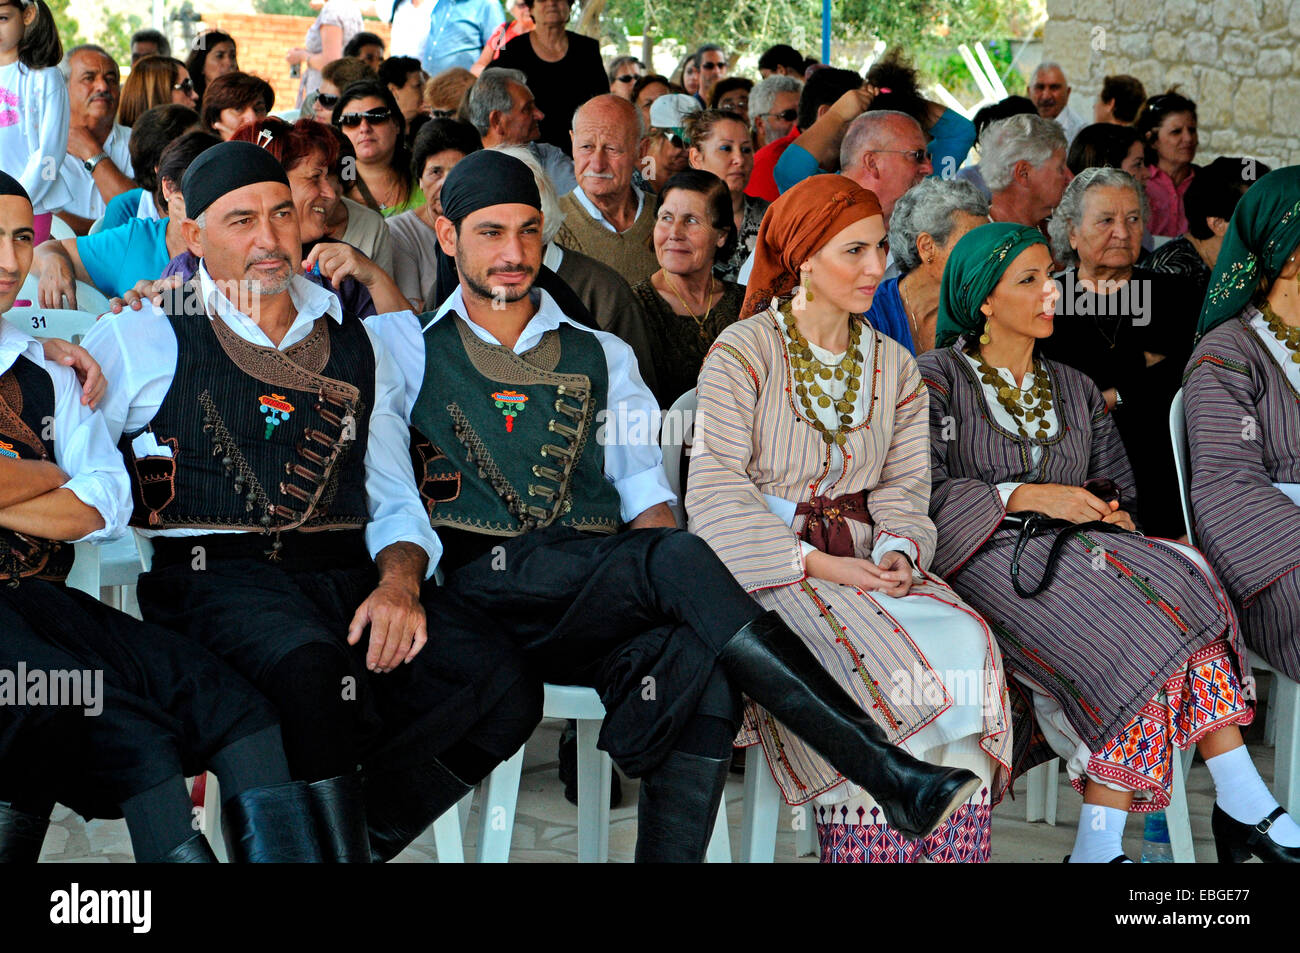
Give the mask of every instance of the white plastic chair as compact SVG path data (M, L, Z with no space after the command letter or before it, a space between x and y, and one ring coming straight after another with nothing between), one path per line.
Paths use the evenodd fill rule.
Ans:
M1280 803L1294 816L1300 813L1300 684L1279 672L1258 654L1251 650L1249 657L1252 669L1271 674L1274 678L1274 688L1266 716L1265 742L1275 744L1275 766L1274 793ZM1170 425L1181 501L1189 543L1195 547L1196 541L1190 497L1190 476L1191 470L1190 447L1187 439L1183 392L1180 388L1171 406Z
M43 338L61 338L78 344L82 337L92 329L97 319L96 315L80 310L58 309L47 309L34 306L12 307L5 315L5 319L34 337Z
M103 229L104 223L104 216L99 216L90 226L87 234L92 235L96 234Z
M56 215L51 217L50 232L50 239L55 240L74 239L77 237L75 231L70 226Z
M671 506L679 528L686 528L683 488L681 484L681 453L683 445L689 445L693 432L693 423L697 405L696 389L692 388L677 398L664 417L660 435L660 441L665 476L678 501Z
M71 310L87 313L97 317L109 311L109 302L107 297L92 285L81 281L76 281L77 309L43 309L39 303L39 276L29 272L15 299L15 306L7 315L18 309L30 311ZM39 330L23 324L24 330Z

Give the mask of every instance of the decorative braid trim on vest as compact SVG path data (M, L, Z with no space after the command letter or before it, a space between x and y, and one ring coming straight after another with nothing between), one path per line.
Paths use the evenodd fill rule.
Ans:
M57 560L55 569L45 572L51 560L55 556L64 557L67 543L14 532L0 536L0 579L7 580L12 587L19 579L33 577L61 581L65 579L72 560L64 558ZM44 444L20 415L24 405L21 385L11 367L0 378L0 432L31 449L39 460L49 460L49 454Z

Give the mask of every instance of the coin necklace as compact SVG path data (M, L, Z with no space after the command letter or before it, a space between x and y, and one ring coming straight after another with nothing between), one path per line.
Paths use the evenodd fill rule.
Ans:
M1293 327L1286 325L1267 303L1263 303L1260 309L1269 329L1278 341L1282 343L1290 353L1290 360L1295 363L1300 363L1300 327Z
M795 383L795 392L809 422L821 435L826 444L836 443L842 446L847 440L847 429L853 421L853 407L861 386L861 359L859 349L862 325L857 321L851 321L848 347L842 360L836 365L827 365L816 357L809 343L799 331L793 313L783 308L782 313L788 340L787 347ZM840 422L834 431L827 428L814 409L814 402L823 409L834 405ZM821 382L833 379L846 383L845 392L840 399L834 400L822 390Z
M1043 365L1035 359L1033 367L1034 382L1028 394L1034 399L1031 407L1021 404L1021 390L1008 384L994 368L988 364L981 351L975 354L982 383L992 386L998 401L1011 416L1022 436L1029 437L1025 424L1037 421L1038 428L1034 436L1036 440L1044 440L1048 435L1046 428L1046 415L1052 408L1052 393L1050 380Z

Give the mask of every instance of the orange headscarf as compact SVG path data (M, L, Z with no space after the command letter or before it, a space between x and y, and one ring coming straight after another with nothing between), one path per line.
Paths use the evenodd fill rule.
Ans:
M799 283L799 266L844 228L862 219L884 214L876 195L845 176L830 174L816 174L802 181L781 195L766 211L757 236L754 251L754 260L740 317L748 317L766 308L772 299L789 295Z

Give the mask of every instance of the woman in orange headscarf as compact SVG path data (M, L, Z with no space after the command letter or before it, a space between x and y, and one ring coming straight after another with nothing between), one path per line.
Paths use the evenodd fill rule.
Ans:
M862 319L885 270L886 230L877 197L843 176L819 174L793 187L769 208L757 237L755 263L740 321L723 330L706 358L697 384L698 407L686 505L691 530L706 540L758 603L781 614L826 668L898 744L920 759L971 769L984 781L980 789L929 837L911 842L887 824L872 800L763 710L750 705L739 744L760 744L789 804L812 802L824 862L985 861L990 853L990 810L1005 788L1011 752L1010 712L1000 654L987 626L944 582L926 571L935 550L935 528L929 518L930 454L928 395L910 353Z

